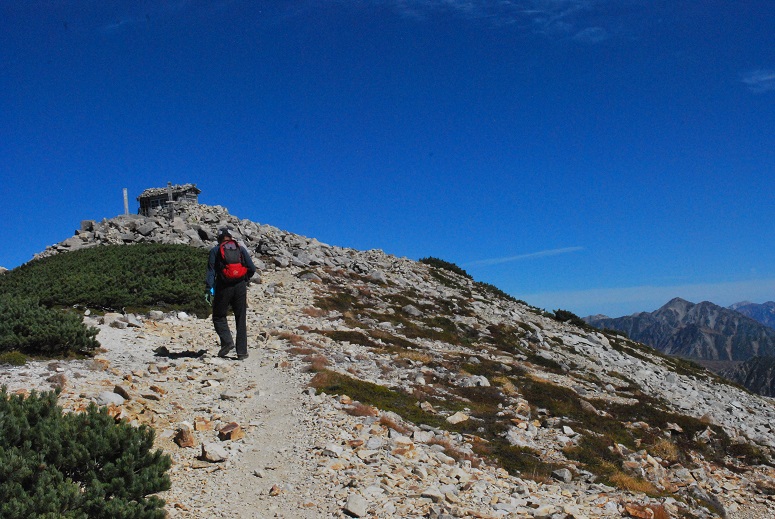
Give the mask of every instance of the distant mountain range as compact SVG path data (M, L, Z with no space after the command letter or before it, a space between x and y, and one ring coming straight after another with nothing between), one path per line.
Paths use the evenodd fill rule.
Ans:
M738 311L724 308L709 302L695 304L680 298L675 298L654 312L644 312L617 318L610 318L603 316L591 316L583 319L589 324L598 328L607 328L625 332L631 339L648 344L667 354L697 359L710 360L744 361L756 356L775 356L775 330Z
M755 392L767 395L775 394L775 327L775 302L760 304L745 302L737 303L726 308L707 302L695 304L680 298L675 298L654 312L643 312L616 318L599 315L584 318L585 322L597 328L617 330L625 333L632 339L650 345L667 354L694 359L709 368Z
M757 304L746 301L731 305L728 308L743 314L771 328L775 328L775 301L769 301L762 304Z

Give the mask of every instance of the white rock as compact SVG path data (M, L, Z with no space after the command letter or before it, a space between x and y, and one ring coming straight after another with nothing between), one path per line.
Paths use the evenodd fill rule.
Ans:
M446 421L451 424L457 424L468 420L469 416L464 413L460 411L457 412L451 416L447 417Z
M364 517L368 512L368 501L359 494L352 493L348 497L346 503L343 509L345 512L355 517Z
M330 457L339 457L344 453L344 448L340 445L329 443L323 450L323 454Z
M435 436L434 432L419 430L413 432L413 438L416 442L421 443L427 443L432 440Z
M202 443L202 458L207 461L212 462L221 462L227 460L229 457L228 451L220 445L215 443Z
M95 397L95 401L98 406L105 406L113 404L119 406L124 404L125 400L121 395L111 392L104 391L100 393Z

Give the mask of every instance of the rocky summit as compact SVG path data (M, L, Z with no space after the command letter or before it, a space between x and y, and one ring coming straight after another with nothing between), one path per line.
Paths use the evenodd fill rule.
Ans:
M618 335L570 325L458 273L373 250L361 251L332 246L273 227L233 217L222 207L191 205L177 208L174 217L121 216L99 222L85 221L74 236L44 251L41 256L105 244L128 244L149 241L211 247L218 227L229 225L254 255L261 275L249 285L249 356L244 362L216 357L216 337L210 321L176 313L86 315L85 321L99 329L100 352L94 359L40 362L0 369L0 382L16 393L61 387L60 405L75 412L94 401L118 419L155 427L157 446L172 456L172 489L164 493L169 517L336 518L342 517L401 518L771 518L775 513L775 469L773 463L775 408L771 399L746 392L708 373Z

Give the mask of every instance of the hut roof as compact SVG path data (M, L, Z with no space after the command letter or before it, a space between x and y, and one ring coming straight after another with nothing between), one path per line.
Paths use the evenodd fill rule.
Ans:
M137 198L137 200L153 197L167 195L168 191L168 187L163 187L161 188L149 188L143 191ZM183 185L177 184L170 187L174 195L184 193L190 191L194 191L198 195L202 191L198 189L195 184L188 183Z

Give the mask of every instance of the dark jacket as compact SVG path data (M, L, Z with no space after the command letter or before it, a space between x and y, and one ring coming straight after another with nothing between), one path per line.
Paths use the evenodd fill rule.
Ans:
M241 281L246 281L252 277L256 272L256 268L247 250L244 246L240 245L240 249L244 266L249 270L242 280L231 280L225 279L221 273L223 267L219 248L220 244L212 248L209 254L206 281L207 290L208 289L222 285L233 285Z

